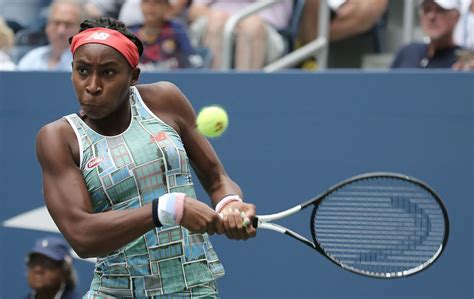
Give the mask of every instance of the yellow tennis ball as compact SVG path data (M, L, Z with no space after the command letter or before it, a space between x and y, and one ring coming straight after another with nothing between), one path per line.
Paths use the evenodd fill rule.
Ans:
M220 136L226 129L228 125L228 116L226 112L223 108L219 106L214 105L212 106L204 107L198 114L196 122L197 130L203 135L211 138Z

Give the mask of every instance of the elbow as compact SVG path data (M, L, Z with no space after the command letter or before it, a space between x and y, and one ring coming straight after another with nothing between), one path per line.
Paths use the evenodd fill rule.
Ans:
M89 258L98 256L97 252L97 245L93 241L90 234L83 230L75 229L68 232L63 233L68 241L70 245L77 255L81 258Z
M84 242L75 238L76 239L69 242L72 248L79 257L83 259L94 257L96 257L96 256L93 251L91 246L89 246Z
M92 252L91 248L89 248L85 245L81 244L73 244L75 245L71 245L71 246L75 252L80 258L85 259L94 257L98 256Z

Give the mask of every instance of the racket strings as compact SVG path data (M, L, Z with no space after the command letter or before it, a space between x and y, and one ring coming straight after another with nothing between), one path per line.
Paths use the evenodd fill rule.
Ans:
M423 266L439 252L444 238L444 218L442 210L434 197L426 190L414 184L392 178L360 180L344 186L324 198L313 214L312 227L314 241L319 244L330 258L348 269L369 275L386 277L403 275L408 272Z

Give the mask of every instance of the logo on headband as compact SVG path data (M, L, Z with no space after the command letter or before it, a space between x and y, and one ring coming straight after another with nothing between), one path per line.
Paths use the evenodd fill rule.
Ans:
M110 36L110 34L103 32L94 32L89 37L88 36L86 40L107 40Z

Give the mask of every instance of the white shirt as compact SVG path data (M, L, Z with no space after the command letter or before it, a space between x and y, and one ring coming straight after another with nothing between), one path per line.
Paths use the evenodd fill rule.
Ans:
M10 71L15 70L16 66L15 65L11 59L6 53L1 50L0 51L0 71Z
M471 0L461 0L461 7L460 18L455 28L454 35L454 39L457 44L462 47L467 48L474 50L474 13L470 11Z
M54 67L50 68L48 65L49 58L52 50L50 46L41 46L30 51L19 61L17 69L19 70L26 71L72 71L72 67L71 65L73 58L71 53L68 48L64 50L62 54L59 62Z

